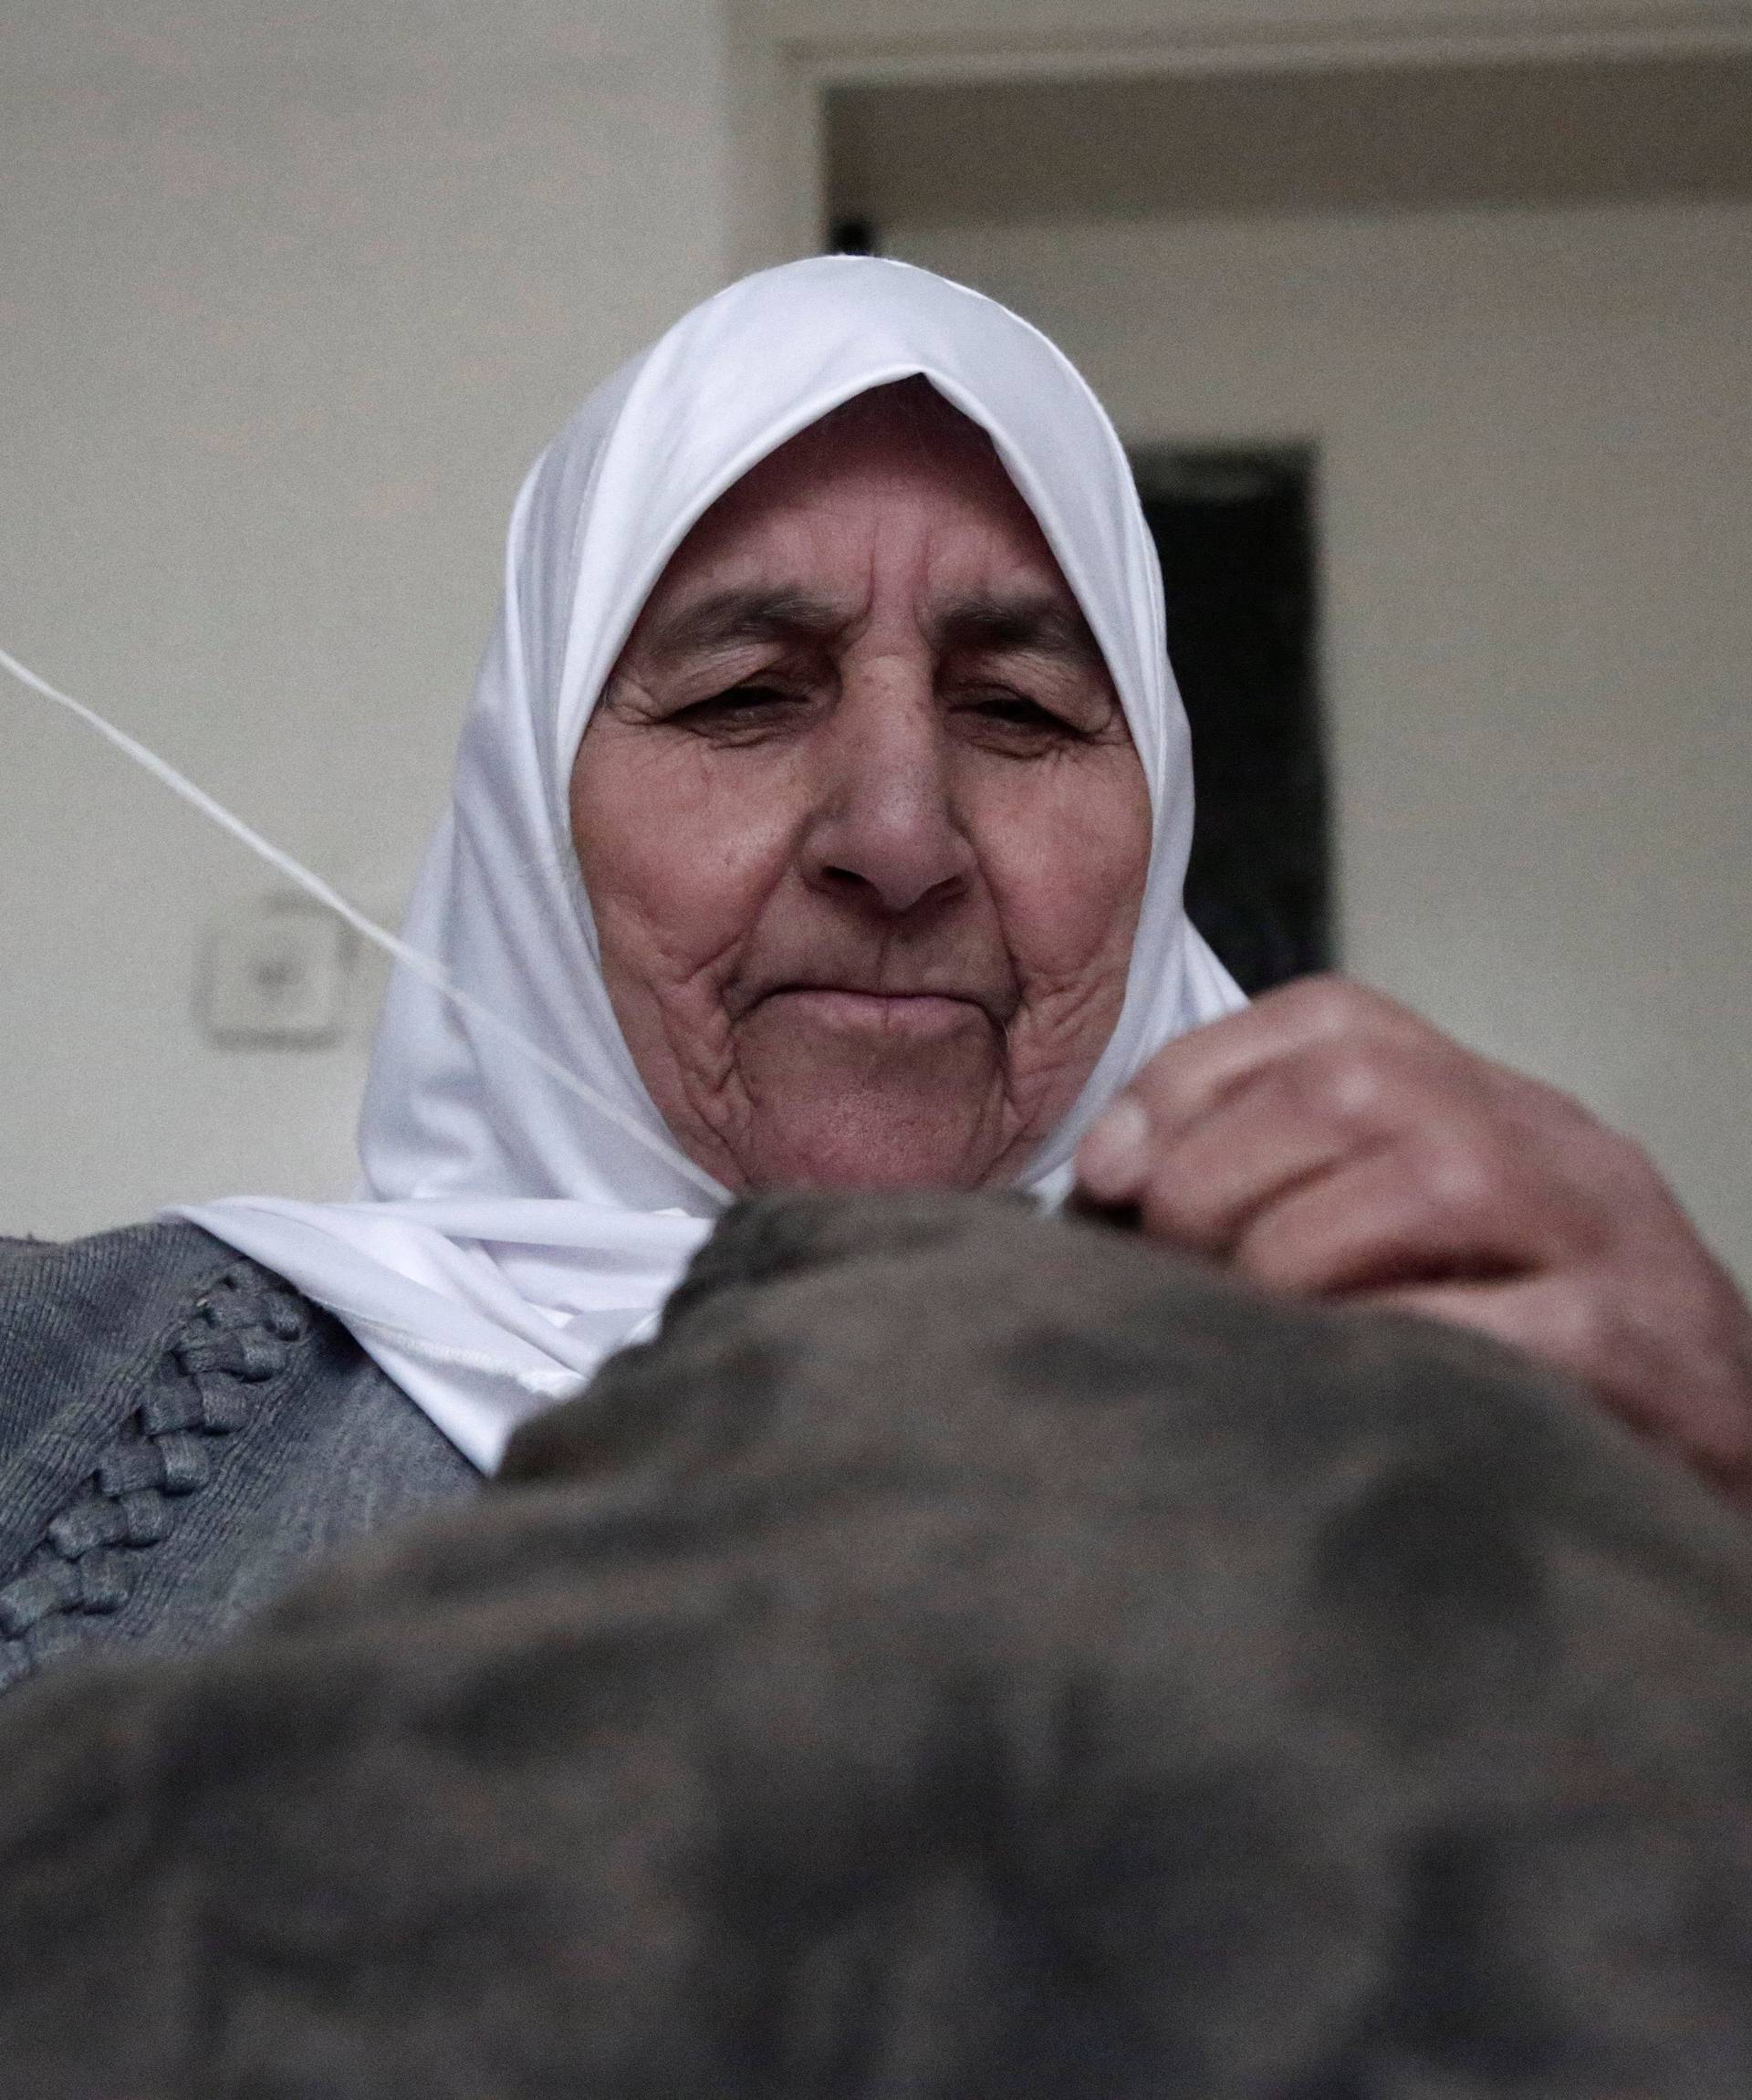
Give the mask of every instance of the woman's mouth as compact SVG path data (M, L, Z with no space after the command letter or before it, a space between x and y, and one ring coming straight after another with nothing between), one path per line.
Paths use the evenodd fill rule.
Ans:
M882 992L831 986L781 987L767 998L779 1002L801 1024L844 1035L885 1036L913 1042L933 1041L986 1021L984 1006L970 998L931 992Z

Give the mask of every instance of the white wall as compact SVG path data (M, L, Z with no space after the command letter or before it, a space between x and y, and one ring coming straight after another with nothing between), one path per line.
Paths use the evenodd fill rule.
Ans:
M728 273L726 113L717 0L516 0L490 10L461 0L309 0L289 11L242 0L3 0L0 34L0 643L124 723L363 902L393 914L441 799L455 729L492 613L505 515L527 461L593 381ZM274 884L266 872L44 705L0 682L0 1231L73 1232L227 1188L319 1195L345 1190L365 1027L333 1050L221 1052L202 1040L190 1012L196 952L214 913Z
M1601 211L884 229L890 250L981 285L1037 320L1079 360L1132 440L1314 439L1322 464L1327 682L1337 778L1342 935L1348 965L1490 1052L1553 1078L1645 1138L1723 1252L1752 1278L1752 207L1726 205Z

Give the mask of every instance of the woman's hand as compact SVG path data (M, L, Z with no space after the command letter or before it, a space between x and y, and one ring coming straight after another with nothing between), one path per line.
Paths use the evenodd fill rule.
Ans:
M1752 1505L1752 1312L1641 1149L1559 1092L1468 1051L1398 1003L1335 977L1302 980L1164 1048L1086 1137L1077 1157L1081 1194L1100 1207L1135 1207L1146 1233L1230 1265L1267 1287L1413 1311L1475 1328L1580 1375L1611 1410L1651 1439L1670 1445L1737 1501Z

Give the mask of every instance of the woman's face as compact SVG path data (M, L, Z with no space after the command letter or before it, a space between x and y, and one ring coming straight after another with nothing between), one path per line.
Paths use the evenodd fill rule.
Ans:
M642 1080L679 1144L727 1186L981 1185L1013 1176L1077 1097L1117 1020L1146 869L1152 819L1143 775L1104 663L1039 528L984 436L919 381L863 396L769 455L705 513L668 565L616 664L577 755L570 786L571 826L613 1007Z

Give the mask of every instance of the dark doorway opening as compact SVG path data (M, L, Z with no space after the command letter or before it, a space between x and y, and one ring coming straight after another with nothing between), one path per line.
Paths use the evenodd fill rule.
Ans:
M1169 651L1191 723L1197 810L1186 893L1189 915L1247 992L1252 993L1333 964L1329 801L1319 690L1315 462L1309 451L1148 448L1132 453L1132 465L1163 570Z

